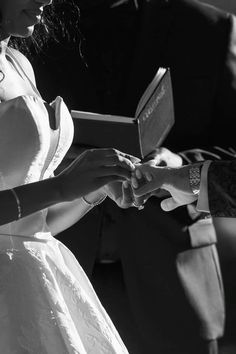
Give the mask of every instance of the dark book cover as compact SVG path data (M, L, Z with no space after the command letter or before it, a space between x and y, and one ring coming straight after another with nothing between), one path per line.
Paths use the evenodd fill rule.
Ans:
M170 70L164 68L160 68L151 82L145 91L138 104L134 117L127 117L87 112L72 110L71 113L74 123L75 130L74 139L74 144L85 145L89 147L111 147L116 148L124 152L143 158L157 147L161 145L174 123L174 109Z

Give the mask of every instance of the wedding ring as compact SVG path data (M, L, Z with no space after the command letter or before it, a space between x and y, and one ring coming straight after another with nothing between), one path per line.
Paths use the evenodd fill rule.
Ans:
M142 203L141 205L137 204L136 203L135 201L131 204L138 209L139 210L140 210L144 209L144 205Z

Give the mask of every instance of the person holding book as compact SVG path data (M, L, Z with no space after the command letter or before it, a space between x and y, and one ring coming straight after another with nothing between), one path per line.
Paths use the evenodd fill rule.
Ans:
M103 201L107 194L106 190L111 194L110 182L129 180L137 159L111 148L89 150L78 156L68 167L55 177L54 172L69 148L73 138L73 125L71 116L62 98L58 96L50 106L45 102L37 89L33 70L31 64L21 52L12 47L21 43L11 42L13 38L30 39L37 27L34 40L45 32L50 13L50 7L57 4L50 0L1 0L0 5L0 196L0 333L0 351L5 354L22 353L40 354L91 353L128 353L117 331L96 295L87 277L71 252L53 236L75 223L97 204Z
M153 154L156 163L171 165L173 161L180 166L184 162L198 161L198 153L176 154L197 147L208 150L217 144L223 147L234 146L234 124L236 113L235 97L236 93L235 52L236 29L234 16L194 0L153 0L123 1L103 0L97 1L79 0L81 12L80 21L82 59L77 45L65 46L68 54L61 53L59 45L56 56L54 47L49 55L39 54L47 64L37 63L40 70L40 84L46 97L60 86L62 94L73 109L132 117L141 95L160 67L170 67L175 107L175 124L164 143L168 149L161 148ZM169 213L160 210L159 199L152 197L146 203L144 209L140 211L135 208L120 209L108 199L74 227L59 235L74 251L91 277L97 255L102 253L98 245L104 245L104 240L113 238L118 244L117 249L101 256L106 261L120 259L131 308L140 334L136 340L144 340L143 353L182 354L217 353L217 341L224 333L224 301L221 278L215 245L215 230L210 218L202 233L203 220L193 220L187 208L179 208ZM181 266L184 255L189 262L196 261L193 268L198 274L206 274L208 290L201 283L198 291L193 294L194 285L190 281L187 288ZM206 238L205 246L193 248L190 241L197 232ZM56 78L45 87L49 71ZM230 305L226 282L226 306ZM236 326L229 328L232 334Z

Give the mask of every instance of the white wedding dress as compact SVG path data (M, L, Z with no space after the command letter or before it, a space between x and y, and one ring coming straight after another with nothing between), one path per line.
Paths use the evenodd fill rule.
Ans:
M47 208L15 222L0 226L0 354L101 354L119 354L128 353L118 333L95 293L87 277L72 253L60 242L51 235L46 223ZM73 136L73 124L69 113L62 99L58 96L54 103L57 129L53 130L49 126L48 112L43 101L35 90L35 95L20 96L9 101L0 103L0 189L2 190L44 179L51 176L70 146Z

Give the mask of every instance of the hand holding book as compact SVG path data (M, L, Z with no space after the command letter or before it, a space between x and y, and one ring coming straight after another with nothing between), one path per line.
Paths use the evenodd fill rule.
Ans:
M72 110L71 112L75 127L74 146L99 147L113 147L117 149L140 158L153 159L148 155L157 149L165 139L174 123L174 110L172 88L170 70L165 68L159 68L156 74L151 82L148 86L138 103L134 117L116 116L112 115L78 111ZM107 188L107 193L120 207L125 208L132 206L140 207L150 196L138 197L134 195L130 185L118 184L110 184ZM156 160L157 156L161 157L159 149L155 154L155 162L158 163Z
M128 117L71 110L71 112L75 127L74 144L83 145L93 147L113 147L117 149L142 158L146 156L162 144L174 123L174 109L170 71L169 69L159 68L154 78L147 88L139 101L134 117Z

